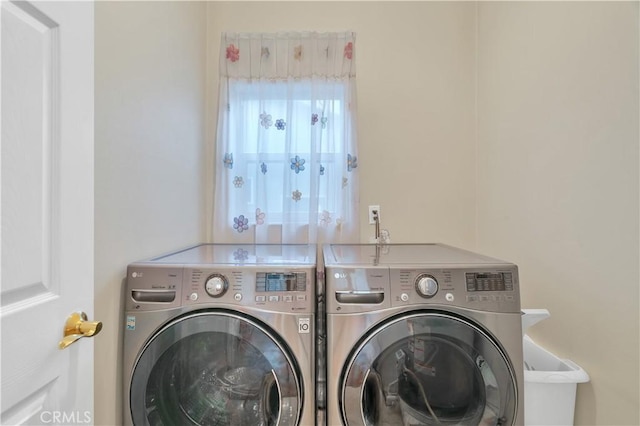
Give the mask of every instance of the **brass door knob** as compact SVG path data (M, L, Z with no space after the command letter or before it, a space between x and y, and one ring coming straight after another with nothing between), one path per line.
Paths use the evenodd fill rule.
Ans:
M87 315L83 312L74 312L66 320L63 339L59 343L59 349L64 349L81 338L84 337L92 337L100 332L102 328L102 322L96 321L95 322L87 321Z

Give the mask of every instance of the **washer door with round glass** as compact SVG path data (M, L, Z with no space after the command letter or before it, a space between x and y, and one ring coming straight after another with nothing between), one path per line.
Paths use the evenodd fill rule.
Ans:
M274 425L285 426L298 424L302 404L302 384L292 358L273 333L259 323L239 314L209 311L192 314L172 321L153 336L143 349L136 363L131 381L130 402L132 418L135 425Z
M517 390L514 372L508 358L491 337L479 327L464 319L438 312L423 312L398 317L376 327L353 352L343 370L340 389L341 412L344 423L349 426L362 425L512 425L516 416Z

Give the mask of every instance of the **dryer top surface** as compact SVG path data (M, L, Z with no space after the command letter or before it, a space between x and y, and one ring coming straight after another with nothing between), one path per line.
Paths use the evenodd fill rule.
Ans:
M157 264L217 265L241 265L245 266L258 265L316 266L316 245L297 244L201 244L196 246L172 253L151 259L146 262Z
M328 244L324 246L324 259L327 266L337 265L348 266L385 266L390 267L402 265L411 265L417 267L427 267L433 265L457 265L462 266L498 264L511 264L508 262L443 244L435 243L433 244L390 244L386 245L362 244L347 245L343 244Z

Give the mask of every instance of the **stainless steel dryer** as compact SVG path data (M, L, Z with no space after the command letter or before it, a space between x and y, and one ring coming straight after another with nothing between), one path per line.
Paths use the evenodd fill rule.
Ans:
M239 245L205 244L158 258L128 265L126 285L124 355L124 425L313 425L315 421L315 300L316 248L308 245Z
M327 425L430 425L434 424L485 425L508 425L523 424L523 367L521 317L517 267L513 264L441 244L396 244L392 245L324 245L323 250L326 283L327 347Z

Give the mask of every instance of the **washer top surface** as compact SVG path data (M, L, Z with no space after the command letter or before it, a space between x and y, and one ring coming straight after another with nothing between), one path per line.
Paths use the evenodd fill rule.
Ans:
M296 244L211 244L202 244L176 252L151 259L147 262L159 264L217 265L242 265L246 266L257 265L316 265L316 245Z
M411 265L416 267L447 264L452 265L482 265L511 263L443 244L434 243L432 244L390 244L386 245L366 244L331 244L325 245L324 250L325 265L360 266L384 266L391 267L401 265Z

